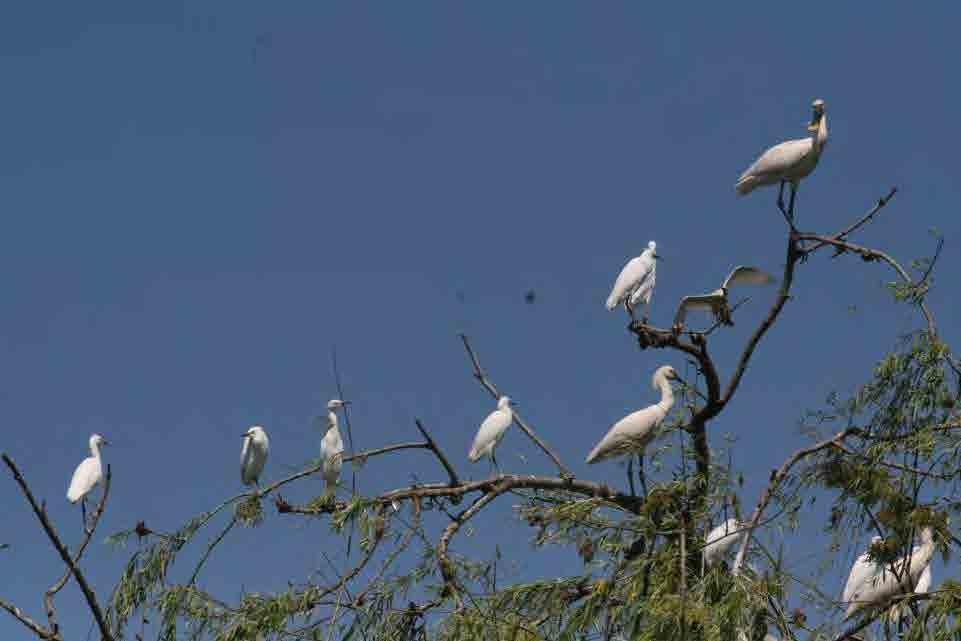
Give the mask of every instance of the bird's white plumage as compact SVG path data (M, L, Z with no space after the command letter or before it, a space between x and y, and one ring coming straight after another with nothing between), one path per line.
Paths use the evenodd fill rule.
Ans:
M705 544L702 551L704 559L706 565L712 565L723 559L725 555L743 536L741 524L735 518L729 518L709 532L705 540Z
M862 583L871 578L876 574L880 572L881 568L869 559L869 554L867 551L856 558L849 573L848 579L842 592L841 602L847 603L851 601L852 597ZM881 537L875 535L871 541L870 547L881 541Z
M652 377L652 387L661 391L661 400L655 404L630 414L616 422L587 456L586 462L590 464L627 452L642 452L655 436L656 431L667 415L674 403L673 391L670 385L670 381L678 378L672 366L661 366Z
M262 426L251 426L244 435L244 440L241 455L241 480L246 485L258 483L260 475L264 469L269 449L269 440L265 431Z
M89 445L91 456L83 460L77 467L74 472L66 495L69 502L75 503L87 495L102 479L102 466L100 448L105 442L102 436L94 433L89 439Z
M513 421L513 411L510 406L510 397L502 396L498 401L497 408L484 419L476 435L468 454L469 461L475 462L485 455L492 456L495 448Z
M677 309L673 323L677 329L684 326L688 312L698 310L709 311L713 313L717 321L728 325L733 324L731 320L731 311L728 299L728 293L731 286L744 284L763 285L769 284L775 281L774 277L757 267L740 265L734 268L722 283L721 287L708 294L688 296L682 298Z
M735 285L747 284L756 285L764 285L773 283L775 280L773 276L757 267L741 265L734 268L722 284L721 288L726 290Z
M328 404L328 428L321 442L321 457L323 465L322 474L328 489L334 488L339 481L342 468L344 447L342 438L340 433L336 409L343 406L343 402L338 399L333 399Z
M614 309L623 302L628 301L632 307L638 304L650 304L656 280L656 243L651 241L641 255L630 260L623 268L617 278L605 305L609 311Z
M814 103L815 114L808 128L809 136L805 138L785 141L768 149L744 171L736 184L737 193L743 195L749 193L758 187L777 184L783 181L789 182L796 186L800 180L810 174L816 166L828 139L827 116L823 113L824 102L819 100Z
M860 610L871 606L881 604L897 594L910 593L919 584L921 576L930 562L934 552L933 530L926 528L922 532L920 545L914 547L910 555L894 562L893 571L889 566L862 582L853 592L849 600L849 604L845 614L845 619L849 619Z
M915 594L922 594L926 593L930 590L932 583L932 576L931 565L929 562L925 567L920 576L914 590Z

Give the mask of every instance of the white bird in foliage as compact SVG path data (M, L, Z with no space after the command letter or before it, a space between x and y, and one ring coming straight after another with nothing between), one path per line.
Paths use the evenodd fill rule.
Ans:
M655 241L650 241L647 248L639 256L632 259L625 265L616 280L606 303L606 307L610 312L623 302L632 319L634 318L634 308L639 304L649 306L655 284L656 268L656 261L661 258L656 252L656 245Z
M693 310L703 310L712 312L717 322L732 326L731 311L728 300L728 293L731 286L745 284L764 285L774 282L774 277L758 268L749 266L737 266L727 277L719 288L708 294L682 297L672 325L678 331L684 327L687 312Z
M269 442L267 435L262 426L251 426L242 436L244 439L241 456L241 480L246 485L254 484L259 486L259 477L264 468L268 454Z
M488 455L494 467L498 468L495 456L495 448L513 421L512 400L506 396L501 396L498 400L496 409L487 416L482 423L469 450L468 457L471 462L476 462L483 456Z
M66 496L70 503L82 502L82 516L84 525L86 528L85 497L103 478L103 471L100 448L108 443L101 434L94 433L89 438L89 448L92 456L86 458L78 465L73 474Z
M849 604L845 614L845 620L849 619L861 609L885 603L892 597L901 594L909 594L920 582L921 577L932 558L935 548L932 528L926 527L921 532L921 545L914 547L910 555L893 563L893 570L887 567L862 581L849 597Z
M657 429L666 417L674 402L674 397L670 381L680 379L672 366L666 365L657 369L652 378L652 387L661 392L661 400L655 404L627 415L612 426L604 437L593 449L586 458L586 463L591 464L623 453L641 453L653 439Z
M813 113L812 118L807 127L810 136L805 138L786 141L768 149L742 174L736 184L737 194L744 195L761 186L779 184L778 206L785 215L793 215L795 197L799 182L813 171L828 140L827 117L825 113L825 102L819 98L812 103ZM785 213L783 201L783 191L785 183L791 183L790 207Z
M342 467L344 446L338 425L337 409L350 403L339 399L334 399L329 401L327 405L328 411L328 428L321 442L321 458L323 466L322 474L328 491L333 491L338 483Z
M841 600L843 604L850 602L862 584L871 579L881 572L881 567L876 563L870 560L870 548L883 541L880 536L873 536L866 552L856 558L849 573L848 579L842 592Z
M925 594L930 590L932 583L932 576L931 563L929 562L921 573L913 590L913 594ZM892 620L896 620L902 616L905 612L910 612L910 606L904 603L896 603L890 608L889 615Z
M702 552L705 564L709 566L721 561L735 543L739 542L743 534L743 527L737 519L729 518L708 533Z

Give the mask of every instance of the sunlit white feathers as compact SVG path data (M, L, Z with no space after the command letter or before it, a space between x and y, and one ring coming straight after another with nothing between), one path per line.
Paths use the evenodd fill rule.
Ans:
M339 425L336 410L344 406L345 402L339 399L332 399L328 404L327 429L321 443L322 476L328 489L332 489L338 484L342 468L344 445L339 429Z
M490 456L494 461L494 450L513 420L513 411L510 406L511 400L508 396L503 396L498 399L497 408L484 419L476 435L468 454L469 461L475 462L484 456Z
M614 284L606 303L606 308L610 311L614 310L619 304L624 303L633 316L633 308L639 304L649 305L651 300L656 280L656 261L658 257L656 250L656 243L651 241L641 255L632 259L623 267Z
M89 447L91 455L82 461L74 471L66 496L69 502L75 503L85 497L101 480L103 476L100 450L101 446L106 444L105 438L98 434L92 434L89 439Z
M801 179L810 174L816 166L828 139L827 117L824 111L824 100L816 100L813 105L814 115L808 127L809 137L786 141L772 147L765 151L741 176L736 184L737 194L744 195L761 186L774 185L783 182L790 182L795 189Z
M266 462L269 446L269 441L266 433L262 426L252 426L242 435L244 439L241 456L241 480L246 485L257 484Z
M630 452L639 454L654 439L658 428L665 418L673 405L674 399L670 381L677 379L677 373L672 366L662 366L656 370L652 378L652 387L661 391L661 400L655 404L630 414L621 419L612 426L607 433L588 455L585 461L589 464L614 456Z
M706 565L710 566L723 559L732 546L739 541L743 535L742 526L736 519L730 518L713 529L706 536L704 547L702 551L704 559Z
M773 276L756 267L748 266L737 266L727 277L718 289L708 294L688 296L683 297L680 302L672 325L679 330L684 326L688 312L695 310L709 311L713 314L717 322L732 326L731 311L728 299L728 294L731 286L744 284L761 285L772 284L775 280Z

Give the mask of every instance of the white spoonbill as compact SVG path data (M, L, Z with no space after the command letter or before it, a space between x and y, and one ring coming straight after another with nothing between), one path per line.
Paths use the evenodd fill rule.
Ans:
M623 302L632 319L634 318L634 309L639 303L649 307L655 283L656 269L656 261L661 258L656 252L656 245L655 241L650 241L647 248L638 256L630 260L623 268L616 280L606 303L607 310L612 311ZM642 319L646 322L646 316Z
M778 207L793 225L794 202L799 182L813 171L828 140L828 129L824 100L817 99L812 103L813 113L812 118L807 127L810 136L805 138L785 141L768 149L742 174L736 184L737 194L744 195L761 186L779 184ZM784 208L783 193L785 183L791 183L790 203L787 212Z
M506 396L501 396L498 400L496 409L487 416L482 423L469 450L468 457L471 462L475 462L485 455L489 455L492 465L499 470L495 456L495 448L513 421L512 400Z
M657 369L652 378L652 387L661 392L661 400L655 404L627 415L612 426L604 437L593 449L586 458L586 463L591 464L623 453L642 453L647 444L654 438L656 430L664 420L674 403L674 397L670 381L680 379L672 366L666 365Z
M717 322L730 326L733 325L728 298L728 293L731 286L743 284L765 285L774 282L774 277L758 268L749 266L737 266L726 278L719 289L704 295L685 296L681 300L672 325L677 332L684 327L687 312L691 310L703 310L712 312Z
M729 518L708 533L702 552L705 564L709 566L714 564L723 559L726 554L743 535L743 527L737 519Z
M259 477L264 468L268 453L269 441L263 426L256 425L251 427L241 435L244 439L241 456L241 480L246 485L256 484L259 488Z
M932 558L935 548L932 529L926 526L921 533L921 545L914 547L910 555L894 562L893 569L887 568L862 582L850 597L848 607L845 613L845 620L849 619L859 610L884 603L893 596L911 593L920 582L921 577Z
M328 413L328 428L321 442L321 457L323 465L322 473L328 491L333 491L339 482L342 465L344 447L342 438L339 431L336 410L349 404L351 402L338 399L332 399L327 403Z
M74 471L66 496L70 503L82 502L82 515L84 526L86 528L85 497L103 478L103 472L100 449L109 443L100 434L94 433L89 438L89 447L91 455L83 460Z

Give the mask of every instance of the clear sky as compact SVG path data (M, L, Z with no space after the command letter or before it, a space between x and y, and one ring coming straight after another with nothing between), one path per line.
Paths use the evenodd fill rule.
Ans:
M469 332L495 382L521 402L526 416L578 475L624 485L623 467L610 463L587 468L582 459L614 419L655 399L648 381L658 364L686 365L672 353L637 351L621 313L609 314L602 304L622 263L655 239L663 256L651 320L667 325L680 295L712 290L733 265L747 262L780 273L785 231L770 189L738 199L732 183L767 145L802 134L813 97L826 99L832 137L818 169L799 191L801 228L836 232L896 184L897 200L858 238L908 261L932 251L931 227L947 239L930 302L946 339L958 341L959 160L956 150L961 97L954 58L960 9L952 4L855 3L670 6L665 3L507 3L125 2L21 3L0 9L0 413L4 450L15 458L69 541L80 539L79 516L63 494L93 430L108 436L115 484L102 535L145 521L166 530L239 490L240 435L250 424L264 424L272 442L266 477L275 479L318 453L320 435L310 420L334 394L329 352L336 344L360 448L415 438L413 417L422 417L465 476L487 474L485 463L470 468L465 451L492 402L472 379L456 333ZM849 393L900 334L920 325L915 312L892 304L882 284L892 278L881 266L820 256L799 268L793 298L755 356L734 403L710 428L716 447L725 432L737 436L735 463L747 476L742 499L752 505L770 471L803 442L797 420L834 390ZM319 551L337 545L322 523L280 517L270 509L264 527L237 532L212 562L204 586L233 599L244 590L277 589L325 564ZM6 472L2 473L1 595L43 619L40 599L61 568ZM507 502L477 522L477 535L457 540L458 550L487 555L499 541L517 562L515 577L578 570L577 559L532 551ZM358 477L365 492L443 476L428 454L372 459ZM724 373L775 292L760 290L711 345ZM503 442L499 462L510 471L551 472L551 465L514 429ZM104 596L131 551L94 546L85 565ZM61 622L73 636L86 631L89 619L72 584L60 599ZM823 543L805 535L785 542L797 568L811 570ZM4 613L0 637L24 638L25 632ZM322 486L314 482L287 495L301 501Z

